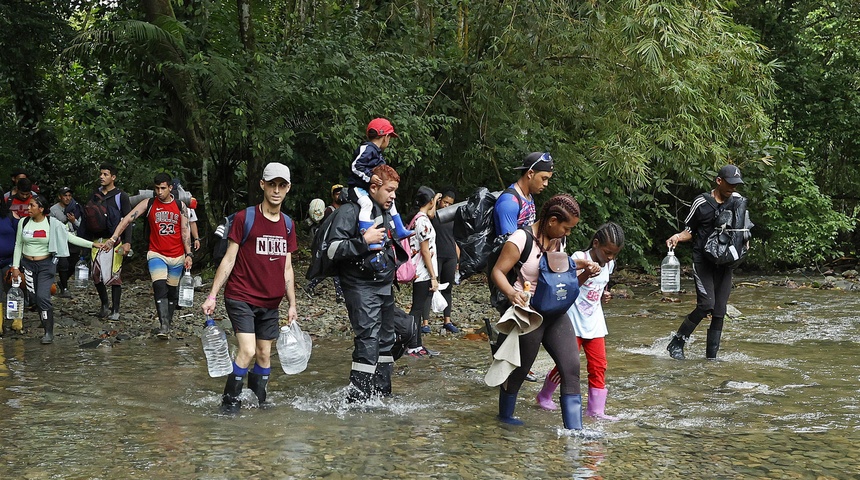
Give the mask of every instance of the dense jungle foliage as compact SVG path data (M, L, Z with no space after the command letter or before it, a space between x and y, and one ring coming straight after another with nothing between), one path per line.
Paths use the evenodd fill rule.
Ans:
M681 226L693 196L711 186L718 167L728 162L741 166L746 183L741 192L750 199L755 241L747 264L766 269L818 265L856 252L855 221L860 188L860 114L860 6L853 0L622 1L616 2L469 0L454 1L218 0L0 0L0 177L6 190L11 168L23 165L51 196L61 184L73 187L80 200L96 185L98 165L106 160L120 166L119 185L130 193L150 186L154 171L172 172L201 201L200 226L204 239L221 216L259 198L258 177L265 162L282 161L293 170L293 185L284 210L301 219L311 198L326 198L330 185L343 181L368 119L381 115L391 119L400 135L385 156L403 177L398 204L405 212L418 185L454 186L462 199L480 185L499 190L516 179L514 168L529 151L551 151L557 172L537 203L556 192L572 192L583 206L583 217L571 243L584 246L595 226L610 219L623 225L628 239L621 261L651 270L668 236Z

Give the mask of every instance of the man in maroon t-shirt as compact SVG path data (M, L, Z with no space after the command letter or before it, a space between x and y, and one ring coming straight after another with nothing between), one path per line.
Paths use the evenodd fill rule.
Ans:
M272 345L279 335L279 305L285 293L289 303L288 319L291 324L297 317L293 269L290 254L297 249L296 234L293 222L280 211L284 197L290 188L290 172L287 166L279 163L269 163L265 168L260 183L264 198L262 203L256 206L252 225L245 238L246 209L236 213L229 233L227 250L217 270L210 293L202 307L204 314L211 315L214 311L218 293L223 285L226 311L235 332L239 347L233 366L233 372L228 376L222 400L221 412L237 414L241 406L240 396L245 375L248 375L248 386L256 395L261 407L265 406L267 384L271 368L270 356ZM252 358L257 356L253 369L249 370Z

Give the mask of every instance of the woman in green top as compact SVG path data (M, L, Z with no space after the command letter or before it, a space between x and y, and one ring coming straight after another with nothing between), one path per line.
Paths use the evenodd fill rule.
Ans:
M12 277L21 279L21 270L23 272L28 291L35 296L42 326L46 332L41 341L44 345L53 342L53 329L54 323L51 296L51 288L56 273L57 257L69 257L68 243L89 249L102 247L100 243L94 243L70 234L65 225L48 215L50 204L44 196L36 195L31 197L29 205L29 217L22 220L18 224L12 267Z

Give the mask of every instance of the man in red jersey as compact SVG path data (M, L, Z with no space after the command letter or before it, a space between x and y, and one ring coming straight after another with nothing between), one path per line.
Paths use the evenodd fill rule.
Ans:
M221 412L227 414L237 414L241 406L240 396L243 386L244 377L248 375L248 386L255 394L261 407L266 407L266 389L271 368L270 354L272 345L279 335L279 306L285 294L289 303L288 320L291 324L297 317L294 277L290 254L297 249L295 226L291 219L280 211L281 205L290 188L290 171L286 165L272 162L265 167L260 184L263 194L263 202L235 213L228 236L228 245L225 255L217 269L210 293L202 307L204 313L210 316L214 312L219 291L224 286L224 301L227 314L231 321L239 347L233 365L233 373L228 375L222 399ZM256 356L256 362L250 370L251 362Z
M167 173L158 173L154 179L154 197L147 201L141 201L125 216L102 248L105 252L111 250L127 227L139 217L143 217L148 245L147 260L152 282L156 311L159 318L160 326L157 336L163 339L168 338L173 315L178 301L178 284L184 269L191 269L193 256L190 244L190 230L187 212L187 206L172 195L172 179Z

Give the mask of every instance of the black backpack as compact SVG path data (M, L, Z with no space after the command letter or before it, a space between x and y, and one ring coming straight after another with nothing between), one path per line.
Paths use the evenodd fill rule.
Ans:
M109 198L97 190L92 197L83 208L85 231L91 236L95 237L107 233L109 236L112 232L110 226L110 214L107 203ZM120 194L117 189L112 197L115 201L117 206L117 210L122 212Z
M216 228L215 235L220 238L216 243L213 253L214 265L219 266L227 251L229 234L235 215L239 212L235 212L225 218L223 223ZM243 234L240 245L244 244L248 237L255 221L257 205L253 205L245 208L246 216L243 228ZM293 224L289 216L281 211L281 217L284 222L287 234L291 232Z
M705 241L704 252L706 258L716 265L735 267L742 263L748 251L747 245L750 237L750 229L754 226L748 216L746 198L738 195L732 195L729 200L721 205L707 192L703 197L715 209L715 217L714 230Z
M478 272L487 272L491 270L508 235L496 236L495 231L494 212L495 204L498 198L484 187L480 187L457 211L454 220L454 236L460 250L459 272L463 280ZM514 188L507 188L501 193L509 193L513 194L521 208L523 199ZM495 251L495 256L490 265L491 257Z
M488 285L490 292L490 302L494 308L502 314L510 308L511 304L509 300L496 285L492 279L492 269L496 263L500 255L504 242L503 241L500 247L492 251L487 261L487 271ZM533 247L534 242L534 238L531 231L527 231L526 242L517 263L509 271L506 277L509 285L514 285L518 277L523 264L527 261ZM530 229L532 227L523 227L522 230ZM507 239L511 234L503 236Z
M313 237L311 245L312 258L306 274L306 279L311 280L317 278L323 278L337 275L337 264L327 257L328 242L327 238L334 219L340 215L344 215L347 208L353 210L352 215L358 215L354 210L359 207L353 203L346 203L335 210L325 218L318 227Z

